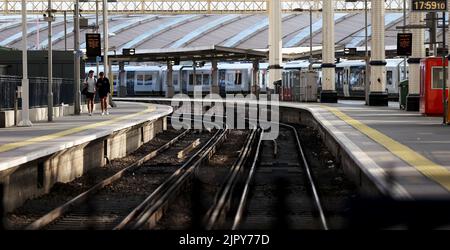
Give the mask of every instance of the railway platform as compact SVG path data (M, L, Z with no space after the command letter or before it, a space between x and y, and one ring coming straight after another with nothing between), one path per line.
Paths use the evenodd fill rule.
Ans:
M99 110L95 111L93 116L84 113L79 116L67 116L58 118L51 122L35 122L32 127L13 127L0 129L0 179L4 190L5 210L10 211L21 204L26 200L47 193L56 182L65 182L70 181L80 176L91 168L104 166L110 160L122 157L132 152L151 139L158 133L166 128L166 116L172 112L172 108L164 105L127 103L128 102L117 102L117 108L111 109L109 115L102 116Z
M396 199L405 200L430 200L450 198L450 156L447 152L450 148L450 129L442 124L442 117L425 117L417 112L407 112L397 109L398 105L394 103L388 107L366 107L363 102L343 101L337 104L320 105L283 103L281 105L287 107L295 107L308 110L327 133L329 144L338 143L334 147L340 151L341 161L346 162L353 179L359 181L359 185L366 185L366 181L375 185L378 190ZM351 170L352 161L358 166L356 171Z
M305 124L317 128L320 132L325 142L335 156L342 164L347 174L363 189L373 193L382 193L397 200L448 200L450 196L450 155L448 151L450 147L450 129L442 124L442 117L425 117L417 112L407 112L398 109L398 103L390 103L390 107L369 107L358 101L341 101L337 104L297 103L289 102L280 102L280 119L285 122ZM170 105L172 99L160 98L115 98L120 100L157 103Z

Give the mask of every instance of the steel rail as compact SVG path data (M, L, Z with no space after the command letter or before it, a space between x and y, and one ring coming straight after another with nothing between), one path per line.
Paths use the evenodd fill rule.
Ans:
M78 195L74 198L60 206L54 209L48 213L32 223L25 228L27 230L37 230L42 228L46 226L68 212L74 207L83 203L87 201L89 196L95 193L103 188L108 185L120 179L124 174L133 169L140 166L169 148L175 143L188 134L191 130L186 130L181 134L177 136L162 146L146 155L127 167L119 171L115 174L109 177L98 183L86 191Z
M114 229L115 230L129 229L136 226L149 207L155 203L163 197L171 188L180 178L182 178L187 171L189 171L185 169L188 168L204 158L208 153L216 144L225 133L227 133L227 130L218 130L210 140L206 143L191 157L167 179L156 189L142 202L121 221ZM197 161L192 164L195 159Z
M287 127L293 130L294 132L297 144L297 148L301 156L303 163L303 165L307 174L308 179L310 183L311 190L313 193L314 201L318 210L321 221L322 226L324 230L328 230L328 226L327 223L318 193L314 180L312 176L310 168L305 156L296 128L290 125L282 123L279 124L286 127Z
M242 148L237 160L235 162L231 168L226 180L218 193L217 198L214 203L206 214L204 220L206 223L206 229L209 230L213 229L218 222L219 217L225 213L228 212L226 204L229 202L232 197L232 194L239 178L239 174L243 170L246 163L251 153L254 142L254 138L255 139L259 130L253 128L252 131L247 138L245 145Z
M192 177L195 170L205 159L212 157L216 150L218 145L224 141L230 129L225 129L223 130L219 130L221 133L214 137L200 150L201 154L195 162L183 165L183 171L180 169L170 177L170 181L168 180L162 185L160 189L153 192L140 207L144 208L140 213L136 210L136 219L132 222L126 225L125 225L127 229L140 229L150 221L150 218L154 218L158 211L163 208L173 196L191 176ZM120 229L126 228L125 227L121 227ZM162 187L163 185L168 187Z
M290 125L283 123L279 123L280 125L291 129L294 133L298 151L300 155L303 164L302 164L306 172L307 178L309 182L312 193L313 199L319 215L322 227L325 231L329 229L327 222L318 192L308 163L305 156L296 128ZM255 157L253 161L252 166L249 172L240 200L237 211L234 217L233 225L232 226L232 230L238 230L242 221L246 206L250 188L250 186L254 177L260 151L262 134L257 146Z

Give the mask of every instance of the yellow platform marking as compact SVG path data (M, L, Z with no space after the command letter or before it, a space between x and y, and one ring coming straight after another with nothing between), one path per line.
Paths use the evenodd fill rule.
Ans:
M26 146L41 142L59 138L69 135L87 130L112 124L120 121L129 119L155 110L155 108L151 106L147 106L147 109L142 111L124 116L118 117L108 120L77 127L47 135L35 137L22 141L11 143L5 144L0 146L0 153Z
M382 133L366 125L359 121L352 118L336 108L326 106L322 106L331 112L339 118L358 130L370 138L386 148L392 153L415 168L424 175L443 186L446 190L450 191L450 171L444 166L437 164L406 146L396 141Z

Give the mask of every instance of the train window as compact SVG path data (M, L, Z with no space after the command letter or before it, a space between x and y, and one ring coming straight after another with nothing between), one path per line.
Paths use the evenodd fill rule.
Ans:
M202 74L196 74L196 85L202 85Z
M193 83L193 74L191 73L189 73L189 85L192 85Z
M152 75L145 75L144 80L144 85L152 85Z
M135 72L131 71L129 71L125 74L127 74L127 86L133 86L134 84L134 80Z
M431 75L432 81L432 88L435 89L442 89L443 85L443 74L442 67L433 67L432 70L432 77Z
M210 75L208 74L203 74L203 85L210 85Z
M393 83L393 72L391 71L387 71L386 74L386 81L387 85L392 85Z
M173 77L173 85L178 85L178 74L175 74L174 72Z
M118 77L118 75L117 74L113 74L113 85L117 85Z
M262 77L262 82L261 80L262 86L265 86L266 82L265 72L263 70Z
M236 72L235 77L235 82L234 80L235 85L241 85L242 83L242 73L238 72Z
M228 73L227 72L225 81L227 85L233 85L233 84L235 80L235 74L231 73Z
M136 80L136 84L139 85L143 85L144 83L144 75L142 74L137 74Z
M350 86L354 87L352 88L358 87L362 87L364 84L364 75L363 77L364 71L363 73L364 69L363 67L351 67L350 72Z

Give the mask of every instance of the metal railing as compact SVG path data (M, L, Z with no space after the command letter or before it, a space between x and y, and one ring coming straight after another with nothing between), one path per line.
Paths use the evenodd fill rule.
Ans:
M16 97L16 91L18 86L21 86L21 76L10 76L0 75L0 110L10 110L14 109ZM47 97L48 81L46 77L29 77L29 96L30 108L41 107L47 106L48 101ZM53 102L54 106L60 106L63 104L73 104L74 100L74 86L73 79L57 78L53 78ZM18 107L21 108L21 102L19 98Z

